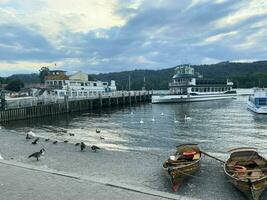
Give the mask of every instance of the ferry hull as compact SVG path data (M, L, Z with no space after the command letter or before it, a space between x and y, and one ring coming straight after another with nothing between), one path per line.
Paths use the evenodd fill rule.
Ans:
M199 95L195 96L179 95L156 95L152 96L152 103L175 103L190 102L205 101L216 100L227 99L231 99L236 98L237 95L235 94L223 94L219 95Z
M267 106L256 107L252 102L248 101L247 104L247 108L252 111L258 114L267 114Z

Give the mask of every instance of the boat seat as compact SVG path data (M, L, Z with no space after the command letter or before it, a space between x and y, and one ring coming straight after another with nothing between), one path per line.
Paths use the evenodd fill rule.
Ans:
M237 163L239 161L235 160L230 161L227 165L230 169L234 168L234 167Z
M264 160L260 159L256 159L254 160L257 165L260 166L266 166L266 162Z
M201 153L197 153L193 156L193 160L199 160L201 155L199 154Z

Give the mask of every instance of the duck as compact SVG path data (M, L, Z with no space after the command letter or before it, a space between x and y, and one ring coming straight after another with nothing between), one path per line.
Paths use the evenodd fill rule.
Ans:
M34 143L34 145L38 143L39 138L36 138L32 143L33 145Z
M82 152L86 147L86 146L84 142L81 142L80 148Z
M185 113L184 118L186 120L192 120L192 118L187 116Z
M102 130L96 129L96 133L100 133L101 131Z
M93 145L92 147L91 145L91 149L95 152L97 151L95 150L99 150L101 149L97 146Z
M26 139L32 139L33 137L29 134L27 132Z
M36 152L28 156L28 158L29 158L33 157L37 159L37 162L41 156L44 155L45 149L43 148L38 152Z

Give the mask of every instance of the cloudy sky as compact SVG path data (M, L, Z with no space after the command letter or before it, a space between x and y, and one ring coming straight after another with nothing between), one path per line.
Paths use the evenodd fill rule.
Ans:
M170 67L184 63L198 64L209 63L214 63L227 60L236 61L245 61L262 60L267 58L267 0L262 0L0 0L0 75L8 75L14 73L23 73L36 72L43 66L49 66L53 69L64 69L72 72L80 70L90 73L95 73L128 70L141 68L156 69Z

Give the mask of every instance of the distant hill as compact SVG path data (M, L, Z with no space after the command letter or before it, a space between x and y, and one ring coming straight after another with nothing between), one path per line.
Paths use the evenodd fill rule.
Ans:
M267 61L260 61L249 63L237 63L225 61L220 63L208 65L192 65L195 69L196 72L198 72L207 78L228 78L234 81L236 87L241 87L248 88L256 86L267 87ZM140 90L144 85L144 78L145 76L146 89L158 89L156 90L168 89L168 84L171 80L174 73L174 69L178 66L174 67L157 70L137 70L117 72L94 74L89 75L89 79L96 80L106 81L115 80L119 89L127 90L129 85L129 75L131 82L131 90ZM6 78L0 78L0 83L7 83L14 79L18 79L22 81L26 84L35 83L39 83L40 81L38 74L16 74Z
M215 64L207 65L192 65L195 69L196 72L198 72L207 78L228 78L234 81L236 87L246 87L263 86L267 87L267 61L259 61L251 63L236 63L227 61ZM174 73L174 69L178 66L159 70L138 70L128 71L109 73L94 75L89 75L94 79L105 81L115 80L117 83L119 89L128 89L129 75L131 78L131 89L141 89L144 84L144 76L146 81L146 89L168 89L168 84L171 80Z

